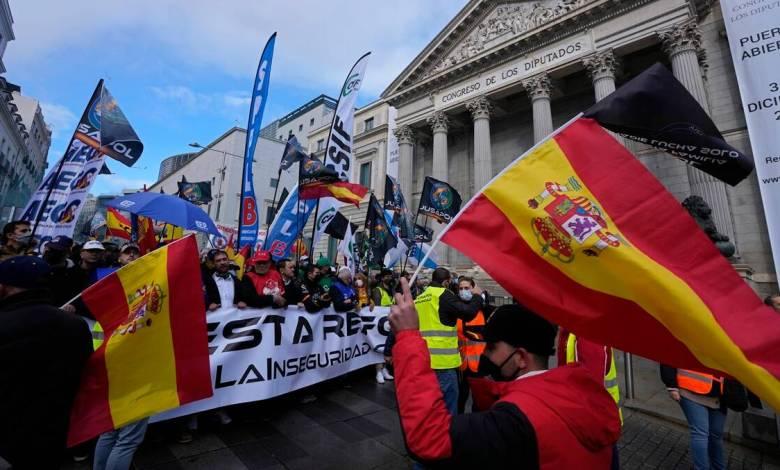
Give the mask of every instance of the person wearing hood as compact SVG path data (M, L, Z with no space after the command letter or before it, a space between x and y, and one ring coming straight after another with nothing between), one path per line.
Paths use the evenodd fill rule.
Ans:
M491 317L483 330L487 348L480 360L480 373L493 379L471 379L472 394L481 412L452 416L446 408L436 376L429 364L429 352L419 330L419 319L407 282L402 280L403 295L396 294L396 304L391 308L390 323L397 336L392 355L396 373L396 391L400 418L408 448L413 457L424 462L455 467L476 466L488 468L509 466L526 469L561 469L565 468L606 469L610 467L614 444L619 439L621 426L617 406L600 381L578 363L547 370L549 358L553 354L556 330L553 325L520 305L500 306Z

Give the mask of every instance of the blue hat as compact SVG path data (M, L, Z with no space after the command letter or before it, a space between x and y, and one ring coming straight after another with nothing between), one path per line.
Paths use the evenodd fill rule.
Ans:
M29 289L43 287L51 271L50 267L47 262L40 258L32 256L16 256L0 262L0 284L21 288Z

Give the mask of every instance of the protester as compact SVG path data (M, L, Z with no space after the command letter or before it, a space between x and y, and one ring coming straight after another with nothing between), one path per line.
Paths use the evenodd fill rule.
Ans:
M102 254L102 259L100 263L101 267L115 267L119 266L118 260L120 253L119 246L115 243L111 242L103 242L104 250Z
M331 287L336 280L330 261L324 256L320 255L319 259L317 260L316 265L319 269L320 279L319 277L319 282L321 286L325 292L329 292Z
M468 379L477 376L480 358L485 348L484 337L485 314L481 309L472 320L465 322L459 318L457 322L458 344L462 362L458 379L458 413L463 413L470 394ZM460 301L467 303L473 298L473 289L477 286L472 278L465 276L461 276L458 282L459 286L458 293Z
M776 312L780 312L780 294L773 294L764 298L764 303L768 306L772 307Z
M358 308L369 307L372 311L376 304L368 293L370 292L368 278L363 272L358 272L355 276L353 284L358 296Z
M74 243L70 237L60 235L55 237L47 243L44 244L42 248L42 257L54 270L55 267L70 268L76 264L70 259L69 255Z
M473 289L473 297L467 302L460 300L457 295L447 288L451 283L451 276L447 269L439 267L434 270L430 286L414 301L420 316L421 331L429 349L431 368L435 370L445 402L447 410L453 415L457 414L458 394L458 373L461 363L458 345L456 325L458 319L468 322L474 318L482 307L482 302L478 286ZM409 285L404 278L404 284Z
M723 377L718 377L710 374L690 370L673 368L662 364L660 368L662 380L666 386L671 398L679 404L686 418L689 427L691 452L694 470L724 470L726 466L723 445L723 432L727 415L727 408L719 401L722 395Z
M454 416L447 408L434 371L429 366L429 355L408 284L402 279L403 295L396 295L396 304L391 309L390 321L397 339L393 352L399 413L408 449L415 458L448 467L500 468L583 469L607 469L610 464L613 446L621 434L617 408L601 382L595 380L581 365L575 364L547 370L549 358L554 352L555 326L519 305L499 307L485 326L486 351L480 360L480 370L495 380L473 379L471 383L475 400L482 412ZM434 283L441 284L444 279L434 273Z
M380 306L388 306L392 305L393 301L394 286L393 273L390 269L383 269L377 277L377 284L372 291L372 299L375 305Z
M339 269L337 280L331 286L329 293L333 303L333 308L338 312L343 312L355 310L358 306L358 300L357 293L352 286L352 278L351 271L346 266Z
M275 268L272 263L271 256L268 251L258 251L247 263L247 270L241 280L244 298L250 307L257 308L272 307L277 308L281 308L286 305L286 301L284 297L284 281L281 275Z
M119 252L119 256L118 261L119 267L124 266L134 261L140 257L140 249L138 245L132 242L128 242L122 246Z
M34 247L34 241L32 237L31 222L18 220L7 223L3 228L2 237L2 246L0 246L0 261L12 257L30 253Z
M80 251L80 262L67 270L62 288L56 290L55 301L58 305L68 302L82 292L97 280L97 270L102 260L102 255L105 250L101 242L94 240L90 240L85 243ZM92 314L83 305L79 298L63 307L66 312L73 313L89 318L93 318Z
M584 366L594 379L603 382L605 388L618 406L622 424L622 412L619 407L621 401L617 375L617 369L614 359L614 355L611 347L595 343L585 338L578 337L564 328L560 328L558 335L557 360L559 365L571 364L576 362ZM614 447L611 467L611 470L619 470L619 457L617 447Z
M306 266L302 285L306 292L308 297L304 297L304 305L308 313L315 313L331 305L331 296L320 284L319 268L316 265L310 264Z
M248 305L244 297L246 289L235 275L230 272L230 262L226 253L221 250L215 250L215 252L209 254L210 260L214 266L214 272L202 278L207 298L206 306L208 311L212 312L222 307L226 307L235 306L240 309L246 308ZM266 300L266 296L261 296Z
M64 450L71 406L79 385L82 370L92 350L89 331L84 321L53 307L44 287L49 274L49 267L45 261L35 257L19 256L0 261L0 368L3 378L0 387L0 456L17 469L57 469Z
M303 302L307 293L305 288L295 275L295 265L290 259L281 259L277 264L277 270L280 274L282 278L285 303L285 306L298 306L300 309L305 307Z

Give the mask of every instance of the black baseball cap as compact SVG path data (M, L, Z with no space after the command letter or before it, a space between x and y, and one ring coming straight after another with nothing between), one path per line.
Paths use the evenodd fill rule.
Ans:
M492 343L502 341L507 343L516 348L523 348L532 353L544 356L550 356L554 354L554 346L557 330L555 326L522 305L513 304L498 307L489 319L484 328L484 341Z

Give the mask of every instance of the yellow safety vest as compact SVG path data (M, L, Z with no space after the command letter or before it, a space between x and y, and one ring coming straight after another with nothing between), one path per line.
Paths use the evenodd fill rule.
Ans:
M622 424L622 410L620 410L621 401L617 375L617 371L613 353L610 348L611 357L610 358L610 367L605 376L604 377L604 386L619 408L621 422ZM576 336L570 332L567 340L566 357L567 364L570 363L576 362Z
M430 286L415 300L415 306L418 313L421 334L427 344L431 357L431 368L437 370L460 368L461 358L459 351L456 325L448 326L441 323L439 315L439 301L446 288Z
M91 329L92 340L93 350L97 350L104 341L104 332L99 322L95 321Z
M380 306L390 306L394 303L393 299L390 295L383 287L379 286L377 287L381 295L380 302Z

